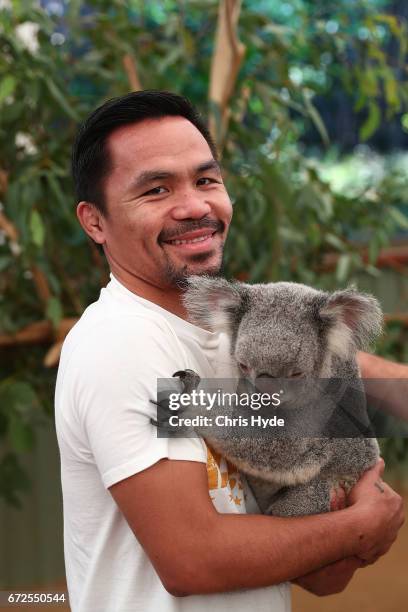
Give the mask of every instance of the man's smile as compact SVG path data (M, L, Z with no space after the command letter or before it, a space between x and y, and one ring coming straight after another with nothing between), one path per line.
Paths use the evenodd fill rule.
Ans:
M206 229L197 230L180 235L173 239L162 241L162 244L175 248L182 252L189 252L194 253L213 248L215 234L219 233L209 228L204 228Z

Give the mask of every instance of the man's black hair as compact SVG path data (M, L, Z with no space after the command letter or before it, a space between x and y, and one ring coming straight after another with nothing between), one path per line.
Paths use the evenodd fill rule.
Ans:
M91 114L80 127L72 150L72 173L77 197L77 201L87 201L93 203L106 217L107 213L103 186L104 180L110 169L110 158L107 146L107 139L113 131L123 126L140 122L147 119L158 118L169 116L180 116L186 118L199 130L206 140L215 159L217 159L216 147L202 117L189 101L182 96L166 91L148 90L134 92L108 100Z

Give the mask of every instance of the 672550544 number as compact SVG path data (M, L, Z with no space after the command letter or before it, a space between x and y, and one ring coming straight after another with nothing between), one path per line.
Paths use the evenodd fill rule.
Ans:
M49 603L58 604L64 604L68 602L68 596L66 592L26 592L4 591L0 591L0 606L8 606L12 607L18 605L20 606L26 604L45 604Z

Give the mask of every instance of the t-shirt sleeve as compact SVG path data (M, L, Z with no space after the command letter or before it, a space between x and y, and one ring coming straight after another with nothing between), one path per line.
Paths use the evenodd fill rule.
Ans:
M70 359L72 383L73 408L80 431L101 475L102 480L106 488L152 465L162 458L206 462L207 455L204 442L198 438L157 438L157 428L150 422L157 417L156 407L150 400L157 400L157 378L171 378L175 371L186 368L185 358L176 338L165 324L137 316L128 316L118 320L108 320L97 325L87 333L86 342L81 342Z

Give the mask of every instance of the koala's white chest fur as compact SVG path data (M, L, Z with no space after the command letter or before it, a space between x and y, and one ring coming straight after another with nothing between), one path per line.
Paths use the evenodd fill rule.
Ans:
M237 461L237 467L243 472L251 476L273 484L278 485L278 488L284 486L292 486L305 483L316 477L321 471L322 467L321 463L315 462L314 464L305 466L292 466L294 467L288 470L276 468L272 471L265 468L257 468L251 462ZM215 444L213 440L211 444ZM218 449L222 452L221 448Z

